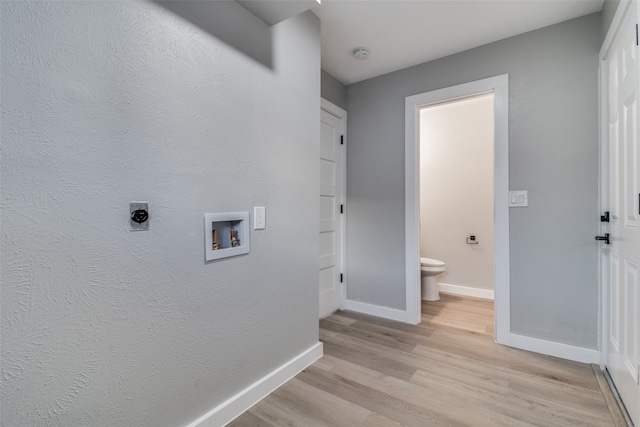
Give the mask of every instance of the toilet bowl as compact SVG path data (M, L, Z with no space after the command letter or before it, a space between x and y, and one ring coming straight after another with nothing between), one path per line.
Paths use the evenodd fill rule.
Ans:
M422 257L420 258L421 266L421 276L422 300L435 301L440 300L437 279L438 275L446 271L446 264L439 260Z

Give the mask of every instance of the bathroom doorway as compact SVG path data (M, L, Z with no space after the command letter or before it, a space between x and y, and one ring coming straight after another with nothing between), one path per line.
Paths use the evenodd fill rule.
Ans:
M493 247L493 220L494 200L493 189L494 93L490 92L461 99L427 106L420 109L419 126L420 156L420 253L422 257L440 260L446 264L446 272L437 275L440 291L494 300Z
M508 135L508 75L502 75L472 82L410 96L405 99L405 206L406 316L409 323L419 323L421 315L420 268L420 147L419 139L420 112L426 107L474 97L486 94L493 94L494 131L493 146L493 272L495 339L499 344L510 345L511 340L510 319L509 229ZM473 205L467 208L473 211Z

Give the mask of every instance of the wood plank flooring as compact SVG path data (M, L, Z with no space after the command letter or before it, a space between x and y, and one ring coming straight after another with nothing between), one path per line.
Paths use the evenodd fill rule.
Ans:
M590 365L573 362L496 345L493 338L493 301L442 294L439 302L423 302L423 322L419 325L409 325L352 312L340 311L320 321L320 338L324 345L324 357L305 370L231 423L231 427L310 426L344 427L453 426L614 426L613 421Z

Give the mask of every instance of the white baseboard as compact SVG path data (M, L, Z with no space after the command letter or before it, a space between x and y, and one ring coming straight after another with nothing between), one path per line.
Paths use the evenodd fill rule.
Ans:
M216 427L225 426L297 374L323 356L323 344L319 341L318 343L289 361L253 384L214 408L207 413L188 425L187 427Z
M511 334L509 345L513 347L546 355L552 356L584 363L596 364L600 362L600 355L598 350L583 348L560 343L533 338L515 334Z
M440 291L448 293L462 295L494 300L494 290L482 289L465 286L448 284L444 283L438 283Z
M374 316L402 322L407 322L407 313L404 311L387 307L370 304L351 300L346 300L345 308L348 310L354 311Z

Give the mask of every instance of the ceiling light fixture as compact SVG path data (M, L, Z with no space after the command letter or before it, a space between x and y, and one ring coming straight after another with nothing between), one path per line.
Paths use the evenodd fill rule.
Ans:
M353 55L356 59L361 60L367 59L369 57L370 53L369 49L365 47L358 47L353 50Z

